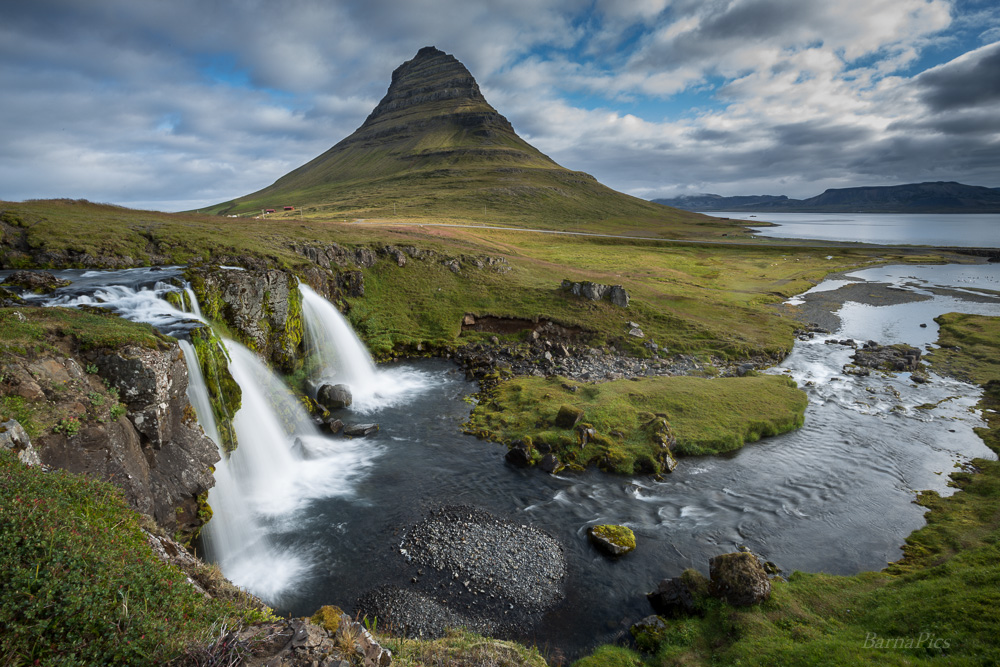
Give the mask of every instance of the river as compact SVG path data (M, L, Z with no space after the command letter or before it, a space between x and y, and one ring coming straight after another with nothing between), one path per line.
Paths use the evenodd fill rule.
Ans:
M704 213L711 216L748 221L758 235L766 237L792 239L811 239L893 245L901 244L952 247L979 247L1000 248L1000 214L822 213L734 212L713 212ZM771 222L777 225L756 227L753 223Z
M382 426L376 435L352 440L330 435L304 462L301 476L283 487L283 502L269 510L262 525L279 554L243 583L265 596L281 612L304 615L329 602L348 608L366 591L386 583L411 588L416 569L398 553L403 534L431 510L448 504L469 504L542 528L562 543L568 561L566 600L518 638L573 656L618 637L634 622L652 612L643 596L661 580L691 566L707 573L708 558L746 546L784 569L844 574L880 569L900 556L904 537L923 524L923 509L913 503L917 491L930 488L948 496L947 475L974 457L995 458L972 430L983 423L974 410L978 388L931 373L929 384L914 384L907 375L858 377L841 372L853 349L825 342L828 338L906 342L928 348L937 337L933 316L950 310L1000 315L1000 264L883 267L863 270L822 283L789 304L807 310L814 301L826 307L861 284L867 292L892 289L897 303L881 306L848 301L837 311L839 331L796 342L793 353L771 372L791 375L810 396L803 429L752 444L729 456L684 458L675 472L659 482L647 477L616 477L595 471L551 476L534 469L515 469L503 463L504 447L461 434L475 388L451 362L440 360L407 361L378 367L388 377L405 378L406 390L390 401L344 417L344 421L375 421ZM159 297L169 287L155 282L173 274L142 269L129 272L56 272L77 282L56 294L55 302L96 302L180 335L185 327ZM635 530L637 550L616 562L599 555L586 541L586 527L598 523L621 523Z

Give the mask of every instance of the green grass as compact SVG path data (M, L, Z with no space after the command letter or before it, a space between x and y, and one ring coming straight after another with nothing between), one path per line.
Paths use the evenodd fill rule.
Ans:
M537 648L528 648L515 642L489 638L462 629L452 629L442 638L430 640L422 639L407 639L395 637L381 637L380 641L384 647L392 651L394 665L409 667L445 665L452 667L544 667L548 664Z
M468 432L510 444L530 438L537 459L549 449L565 464L580 467L594 465L620 473L659 472L664 451L663 441L676 438L675 454L683 455L717 454L731 451L765 436L778 434L801 426L808 398L790 379L780 376L707 379L685 376L613 381L595 384L578 384L559 377L511 379L498 385L475 408L466 427ZM597 431L582 448L575 429L557 427L556 416L562 406L567 404L583 410L582 424Z
M83 350L122 347L130 344L157 349L168 339L147 324L130 322L110 312L98 309L84 310L61 308L0 308L0 348L12 351L25 351L29 349L50 347L54 337L69 337Z
M225 623L230 626L267 618L267 613L231 602L209 601L187 584L185 575L156 559L145 540L140 516L127 506L119 491L111 485L60 471L46 472L20 464L9 452L0 452L0 569L3 573L0 595L0 663L13 666L36 665L160 664L179 655L189 641L206 641Z
M773 580L771 600L752 608L734 608L717 601L704 602L705 616L670 620L668 634L651 655L603 647L576 665L594 666L605 653L622 660L640 658L643 665L991 665L1000 663L1000 618L995 611L1000 605L1000 462L975 459L976 472L956 472L950 477L960 491L945 499L934 493L921 494L918 502L929 509L926 526L909 535L904 546L904 558L880 572L865 572L850 577L794 572L787 581ZM940 342L965 341L960 350L942 348L929 355L936 370L948 365L965 373L987 387L980 404L989 426L978 431L991 450L1000 454L1000 384L995 360L1000 357L1000 318L949 315L943 316Z
M935 372L947 374L980 384L985 384L991 380L1000 380L1000 356L996 352L996 341L1000 340L1000 318L994 318L968 314L948 313L934 319L940 326L938 343L940 348L933 350L927 357Z
M464 344L472 335L461 336L460 321L465 313L551 320L583 329L595 346L613 344L643 355L639 342L624 335L625 321L637 321L648 336L674 353L706 354L732 359L754 355L781 356L790 349L796 322L776 311L775 304L812 286L829 272L864 266L876 261L935 261L935 256L843 248L791 248L682 245L651 241L557 236L523 232L420 226L427 218L413 219L414 224L395 226L341 224L325 217L258 220L140 211L68 200L48 200L0 204L3 215L18 217L18 225L3 224L0 265L10 267L30 264L32 255L16 249L20 241L45 253L46 263L62 256L61 263L70 266L129 257L134 264L203 262L236 263L258 262L299 273L312 266L290 246L336 243L350 247L415 246L440 253L437 260L410 260L403 269L384 259L364 271L365 297L349 299L351 321L367 344L381 356L421 344L438 348ZM633 298L628 310L568 297L557 289L563 278L623 285ZM467 266L458 276L440 264L441 257L506 256L512 269L507 275ZM633 221L642 235L682 231L660 222ZM728 223L716 221L707 227L688 230L696 239L714 235Z

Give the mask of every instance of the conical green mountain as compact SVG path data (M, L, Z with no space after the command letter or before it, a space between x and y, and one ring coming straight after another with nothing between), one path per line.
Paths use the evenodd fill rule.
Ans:
M387 94L355 132L318 157L277 180L273 185L241 198L204 209L210 213L229 214L292 206L306 213L357 218L437 218L561 227L591 222L649 223L697 217L619 193L598 183L592 176L563 168L517 135L510 123L487 102L470 71L455 58L433 47L425 47L395 70Z

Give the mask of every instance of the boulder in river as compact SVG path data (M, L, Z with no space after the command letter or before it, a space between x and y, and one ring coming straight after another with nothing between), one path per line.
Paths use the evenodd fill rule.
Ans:
M761 602L769 598L771 590L770 580L759 560L754 554L746 552L735 552L713 557L710 561L710 590L711 594L735 606L750 606Z
M13 273L4 280L3 284L14 287L20 287L37 294L48 294L61 287L70 285L71 281L58 278L50 272L42 271L32 271L20 270Z
M349 386L344 384L338 384L334 385L324 384L319 389L317 393L317 402L328 410L339 409L349 407L353 401L353 396Z
M616 525L597 525L588 527L587 534L592 544L605 554L612 557L618 557L633 551L636 546L635 536L632 530L624 526Z
M345 435L354 437L367 436L378 431L379 429L379 425L374 423L369 423L367 424L359 424L345 425L343 429L344 436Z
M505 456L505 460L513 466L522 468L527 467L531 464L531 458L530 454L525 446L521 445L510 448Z
M655 590L647 594L647 599L657 614L669 617L695 614L699 612L696 603L697 599L707 593L709 581L702 574L692 569L688 569L680 577L666 578L660 581Z

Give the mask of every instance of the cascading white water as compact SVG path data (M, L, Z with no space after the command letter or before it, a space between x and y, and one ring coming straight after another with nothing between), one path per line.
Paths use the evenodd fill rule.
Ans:
M318 353L323 368L321 377L331 383L341 383L349 385L355 393L371 393L378 382L376 367L368 351L340 312L329 302L306 285L300 283L299 290L302 296L303 317L309 350Z
M317 358L318 367L312 377L317 387L326 384L344 384L350 387L353 397L352 411L366 413L394 404L398 399L430 387L429 379L421 373L401 369L379 370L374 363L367 349L344 317L335 306L304 284L300 284L307 349Z
M296 522L294 515L311 501L322 498L349 497L384 449L378 443L359 439L332 439L320 434L295 396L250 350L232 341L224 341L230 361L228 370L242 389L241 407L232 419L238 446L230 456L220 449L221 459L214 472L215 484L207 497L214 514L201 533L207 558L217 563L228 579L273 604L301 586L311 567L311 554L279 544L284 531ZM327 368L338 371L338 382L350 382L371 405L381 385L389 385L388 395L425 384L420 375L378 373L366 349L333 306L304 287L305 321ZM51 299L44 304L65 306L96 305L113 310L128 319L150 323L165 332L183 336L193 327L192 319L204 320L194 291L184 287L190 312L182 312L165 300L164 295L178 288L162 281L152 286L102 284ZM189 371L188 395L206 434L219 445L220 440L207 386L193 346L182 339L181 344Z
M191 306L191 312L199 319L204 319L200 307L198 300L193 290L190 286L185 286L184 291Z
M207 557L217 563L230 580L267 600L274 600L308 567L304 557L277 546L269 534L266 515L281 511L287 504L287 488L294 478L297 458L291 450L289 435L278 417L267 394L274 393L276 380L249 350L231 341L225 342L231 361L230 372L242 388L242 407L234 417L233 423L239 445L229 457L220 447L221 459L215 470L215 485L209 492L208 501L213 510L213 518L205 527L202 535ZM219 443L216 425L208 393L193 346L181 341L189 371L189 396L206 433ZM301 426L301 419L296 419L296 426Z
M352 495L356 480L364 475L382 449L362 440L332 440L320 435L305 409L277 376L250 350L232 340L223 341L230 359L229 371L242 390L241 406L232 419L238 447L230 456L220 449L221 460L215 470L216 484L207 497L214 514L202 534L207 557L218 564L229 580L274 604L310 571L309 554L280 546L277 537L290 516L313 499ZM207 388L192 346L184 341L183 347L190 372L189 395L204 429L218 444L219 440ZM197 298L190 294L192 310L199 314Z

